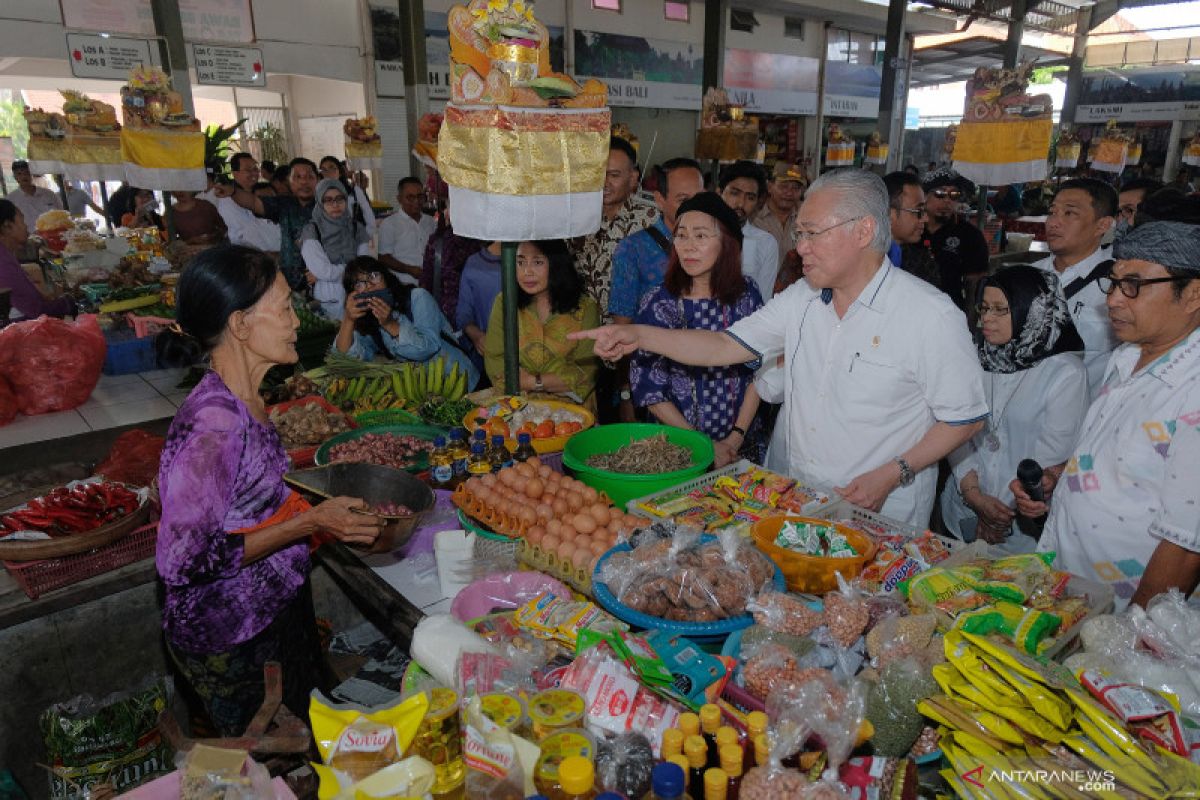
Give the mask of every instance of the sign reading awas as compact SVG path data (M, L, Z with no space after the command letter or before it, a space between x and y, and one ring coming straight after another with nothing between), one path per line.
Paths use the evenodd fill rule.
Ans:
M193 63L199 84L216 85L266 87L266 79L261 49L215 45L192 44Z
M90 78L125 81L134 67L153 64L157 61L153 59L150 40L113 37L93 34L68 33L66 37L68 50L68 58L73 76L77 78Z

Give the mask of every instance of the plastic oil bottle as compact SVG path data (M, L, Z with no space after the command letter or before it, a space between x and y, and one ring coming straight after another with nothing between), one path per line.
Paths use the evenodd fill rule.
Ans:
M452 458L455 479L459 481L465 480L467 476L467 464L470 452L465 440L465 429L455 428L450 431L450 437L448 448Z
M492 467L492 472L496 472L513 465L513 457L506 444L504 435L498 434L494 434L491 438L491 446L488 452Z
M725 767L720 764L722 751L724 747L732 745L738 748L740 752L744 752L743 744L736 729L731 726L721 726L716 733L715 739L717 747L718 759L718 766Z
M486 447L484 443L476 441L472 444L471 451L467 466L467 473L469 477L477 477L492 473L492 466L486 452Z
M438 435L434 440L434 448L429 457L431 478L435 488L442 489L452 489L456 481L454 465L454 458L447 445L446 438Z
M708 753L706 766L710 768L718 766L719 762L718 746L716 739L716 734L721 725L721 712L719 707L714 704L705 704L700 707L699 713L702 735L705 741Z
M652 769L651 780L651 791L641 800L684 800L685 784L685 771L676 764L666 761L657 765Z
M707 767L708 747L702 736L694 735L686 737L684 745L684 753L688 762L688 791L693 800L704 800L704 773Z
M563 760L559 766L559 791L553 793L553 800L593 800L597 797L598 793L594 786L594 766L590 759L579 756L572 756Z
M685 737L689 736L700 735L700 719L696 713L686 712L680 715L678 723L678 728L683 732Z
M517 437L518 442L518 446L513 455L514 462L524 462L538 454L532 445L532 437L530 433L519 433Z
M740 785L743 774L744 765L742 748L736 744L721 746L720 751L721 768L728 777L726 793L726 800L738 800Z
M667 762L676 765L680 770L683 777L683 783L684 791L682 796L686 798L691 796L687 792L689 774L690 768L687 758L682 755L672 756L667 759Z
M704 778L704 800L727 800L727 795L728 777L724 770L717 768L710 768L705 771Z

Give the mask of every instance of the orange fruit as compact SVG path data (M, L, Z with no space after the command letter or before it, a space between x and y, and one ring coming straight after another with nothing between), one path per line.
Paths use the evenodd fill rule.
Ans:
M555 426L553 422L549 420L545 420L537 425L533 433L534 438L547 438L555 436Z
M508 424L502 419L493 419L488 426L489 435L501 435L508 439L510 431Z

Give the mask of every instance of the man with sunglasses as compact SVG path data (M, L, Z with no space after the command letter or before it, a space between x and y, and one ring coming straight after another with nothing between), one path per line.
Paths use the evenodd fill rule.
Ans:
M1057 553L1056 567L1114 585L1118 611L1129 601L1143 606L1153 597L1174 587L1189 596L1200 581L1200 505L1196 504L1200 450L1200 225L1158 221L1140 225L1116 243L1111 272L1097 281L1106 298L1107 311L1120 344L1108 362L1102 391L1090 405L1071 457L1061 470L1048 470L1041 483L1045 497L1053 496L1040 549ZM1019 512L1032 518L1047 513L1048 504L1032 501L1015 480L1012 487Z
M926 211L925 234L938 266L940 277L940 287L961 309L966 307L967 287L987 273L989 266L989 253L987 243L980 229L962 217L959 212L960 204L971 202L975 195L975 185L952 169L940 169L926 176L923 184Z

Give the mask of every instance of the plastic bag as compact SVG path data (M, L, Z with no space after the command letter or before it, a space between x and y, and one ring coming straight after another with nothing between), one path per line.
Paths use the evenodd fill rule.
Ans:
M1190 605L1179 590L1172 588L1167 592L1156 596L1148 604L1147 615L1166 635L1169 640L1185 654L1200 658L1200 608Z
M354 704L336 704L329 701L316 689L311 695L309 715L314 739L324 764L313 764L320 779L320 797L334 796L342 789L365 779L400 760L411 744L430 704L429 696L423 692L381 708L370 709Z
M464 796L489 800L522 800L525 796L526 783L516 737L509 731L498 725L485 715L479 698L472 698L463 708L464 728L464 760L468 768Z
M136 486L150 486L156 479L165 438L140 429L135 429L121 434L113 444L106 458L95 468L94 473L110 480Z
M0 331L0 373L10 382L21 414L32 415L72 409L82 404L89 398L99 379L106 355L105 339L94 315L82 315L73 322L44 316L34 320L12 324Z
M917 711L916 704L939 691L938 685L927 670L913 658L892 661L880 670L879 679L868 687L866 701L866 717L876 730L873 743L876 754L900 759L907 755L919 737L925 725L923 716Z
M226 800L274 800L275 794L268 769L250 758L247 751L218 748L202 744L196 744L185 754L179 754L176 759L180 772L180 800L209 800L214 797Z
M0 427L13 421L19 412L18 406L15 394L12 387L4 377L0 374Z
M638 732L630 732L610 738L601 738L597 743L595 762L595 775L598 786L605 791L614 792L629 798L643 798L651 789L651 775L655 762L655 758L652 747L646 736Z

